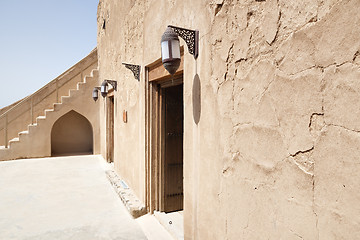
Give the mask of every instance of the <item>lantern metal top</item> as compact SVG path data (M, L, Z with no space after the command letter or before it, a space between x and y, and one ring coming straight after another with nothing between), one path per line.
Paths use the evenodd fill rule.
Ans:
M174 40L178 40L179 41L178 35L175 32L169 25L163 34L161 38L161 42Z

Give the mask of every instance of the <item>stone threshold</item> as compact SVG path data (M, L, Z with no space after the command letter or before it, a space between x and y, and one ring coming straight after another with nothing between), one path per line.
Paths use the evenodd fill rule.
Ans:
M177 240L184 240L184 236L183 211L179 211L168 213L156 211L154 211L154 215L162 226L166 229L173 238Z
M108 170L105 172L107 177L114 188L116 192L120 198L131 215L135 218L141 217L142 216L146 214L146 209L144 205L137 197L134 193L127 185L118 175L115 171L116 170Z

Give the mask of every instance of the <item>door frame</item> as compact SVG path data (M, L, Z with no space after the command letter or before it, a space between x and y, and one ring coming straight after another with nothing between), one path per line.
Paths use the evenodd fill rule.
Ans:
M163 66L160 58L151 64L147 65L145 68L145 197L145 205L148 212L152 213L155 211L164 211L164 160L164 140L163 142L165 131L161 124L164 119L162 113L164 109L164 102L162 89L168 86L174 86L178 84L183 84L184 56L184 50L181 46L181 62L179 68L172 78Z
M106 99L106 149L106 161L110 163L115 161L114 160L114 137L115 109L115 100L113 92L113 90L108 96Z

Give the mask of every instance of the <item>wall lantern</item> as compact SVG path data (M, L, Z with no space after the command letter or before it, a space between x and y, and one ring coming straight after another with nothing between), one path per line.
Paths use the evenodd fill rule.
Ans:
M108 84L110 84L116 92L117 90L117 82L113 80L104 80L101 85L101 93L102 97L106 97L108 93Z
M130 69L133 73L134 76L136 80L140 81L140 72L141 66L139 65L130 64L126 63L121 63L124 65L125 65L126 68Z
M181 59L180 52L180 44L178 36L179 36L186 42L189 52L189 53L193 55L196 60L198 56L199 30L191 30L174 26L168 25L167 29L163 34L161 40L161 44L162 62L166 70L173 76L178 68L179 68Z
M100 87L94 87L92 94L92 97L95 102L97 101L100 89Z

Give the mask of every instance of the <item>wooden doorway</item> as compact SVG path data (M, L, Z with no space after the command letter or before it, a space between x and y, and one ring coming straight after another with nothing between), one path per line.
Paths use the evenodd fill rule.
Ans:
M148 108L147 123L146 127L147 131L147 150L146 173L146 205L150 213L155 210L165 212L170 212L183 210L183 149L184 110L183 91L183 77L182 73L171 79L163 79L158 82L154 81L148 84Z
M106 161L110 163L114 161L114 96L112 95L113 96L108 96L106 99L106 115L107 113L106 120L107 118L106 125L107 123L106 130Z
M169 212L178 211L183 209L183 124L183 84L178 84L180 85L166 87L161 89L162 101L162 110L161 114L162 118L160 123L162 134L161 152L162 156L161 161L162 171L160 180L162 185L161 200L162 203L161 210L165 212Z
M145 169L145 181L146 197L145 204L147 209L151 214L155 211L170 212L183 210L183 200L184 196L183 187L183 140L184 118L184 105L183 92L184 86L183 82L184 58L184 50L182 46L180 50L181 58L181 62L177 71L174 76L170 76L163 66L160 58L146 67L145 102L146 106L145 117L146 140L145 149L146 154Z

